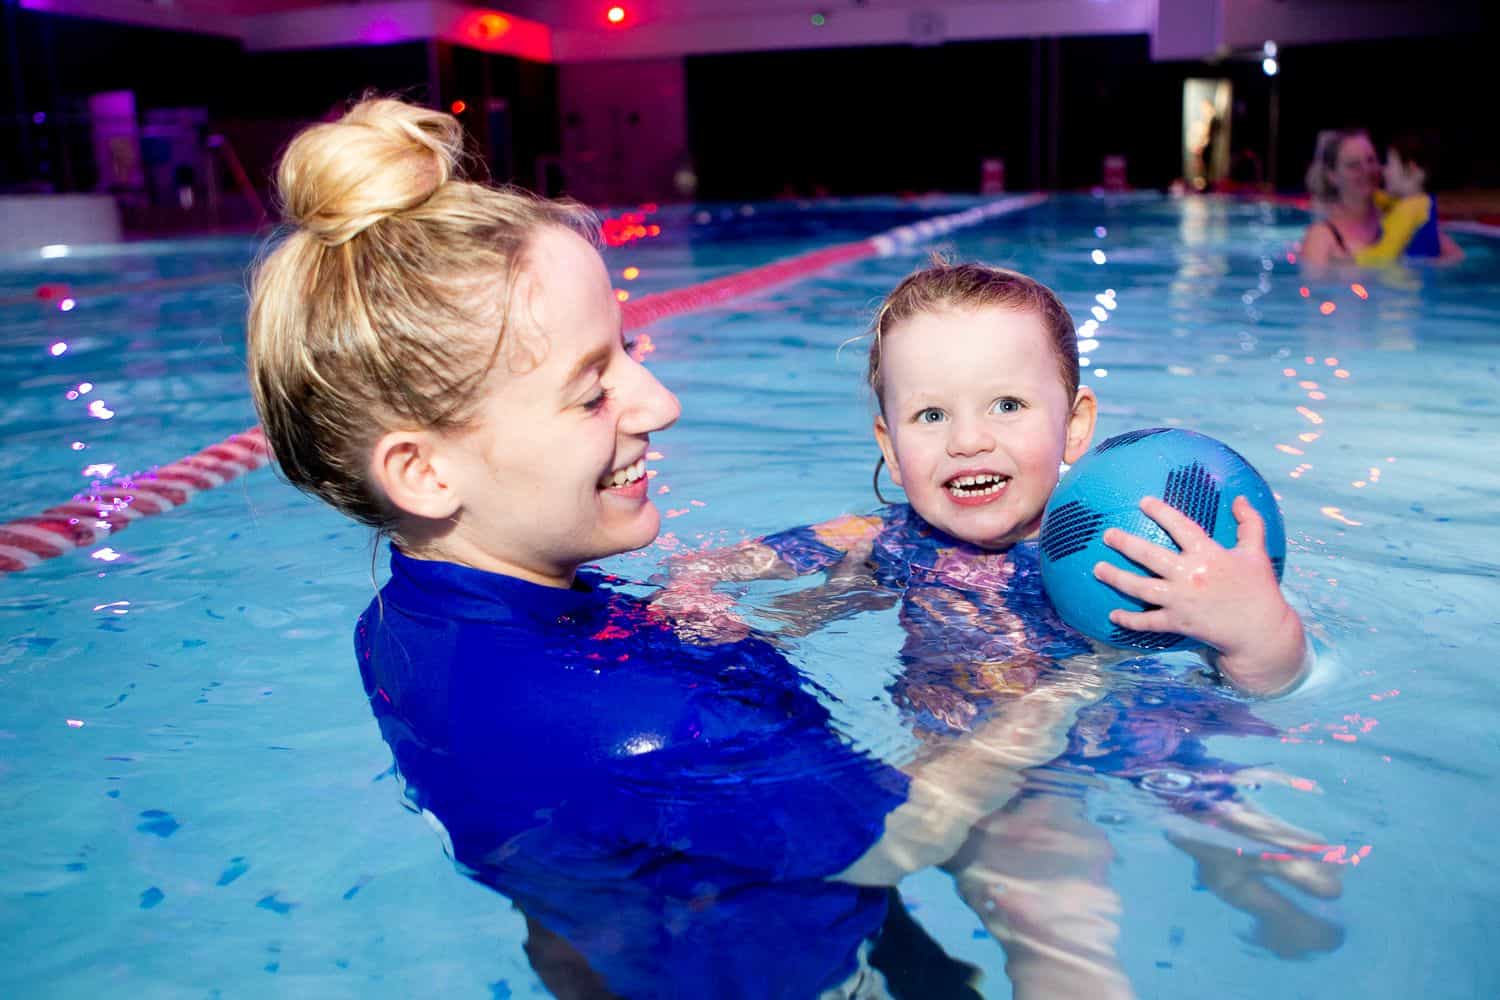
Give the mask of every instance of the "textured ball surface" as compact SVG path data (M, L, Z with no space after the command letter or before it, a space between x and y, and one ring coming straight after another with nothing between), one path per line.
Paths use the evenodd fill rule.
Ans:
M1238 526L1231 509L1235 496L1244 495L1265 520L1266 546L1278 579L1282 576L1286 546L1283 518L1268 483L1240 455L1215 438L1182 429L1152 428L1119 434L1099 444L1068 471L1047 505L1040 534L1041 568L1044 588L1063 620L1082 633L1112 645L1150 651L1192 649L1200 643L1175 633L1133 631L1113 624L1107 616L1115 608L1138 612L1151 607L1100 582L1093 576L1093 566L1101 560L1143 575L1146 570L1103 543L1102 535L1110 527L1117 527L1174 550L1178 548L1167 533L1138 508L1142 497L1157 496L1192 519L1224 548L1235 546Z

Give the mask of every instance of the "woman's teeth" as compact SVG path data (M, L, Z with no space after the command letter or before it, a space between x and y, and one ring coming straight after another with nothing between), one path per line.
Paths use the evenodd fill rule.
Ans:
M998 493L1008 483L1008 477L992 474L982 474L980 475L958 477L945 483L946 488L955 495L967 497L983 496Z
M615 471L601 480L600 484L602 488L614 488L630 484L644 477L646 473L646 458L641 458L630 465Z

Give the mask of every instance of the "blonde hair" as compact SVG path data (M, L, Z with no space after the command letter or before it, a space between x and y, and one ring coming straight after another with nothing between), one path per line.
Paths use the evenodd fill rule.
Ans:
M365 99L336 121L309 126L294 138L281 160L275 185L286 225L267 245L253 271L248 322L248 357L253 398L272 452L286 479L355 519L386 531L395 525L395 512L369 480L367 465L370 446L386 431L403 428L446 429L461 427L471 418L480 387L503 348L514 357L506 329L513 289L531 238L548 226L568 229L597 242L594 215L575 203L544 200L515 188L497 188L463 179L463 128L452 115L390 99Z
M1361 138L1368 139L1370 135L1363 129L1324 129L1318 133L1313 159L1307 170L1305 178L1306 187L1312 200L1320 202L1332 202L1338 200L1339 192L1333 176L1337 168L1341 146L1347 140Z
M1060 378L1070 400L1076 394L1080 380L1075 328L1070 313L1049 287L1017 271L975 263L953 264L935 254L930 264L908 276L887 295L871 324L866 379L880 409L884 414L882 354L883 342L895 327L917 316L936 312L996 308L1035 313L1042 321L1057 359Z

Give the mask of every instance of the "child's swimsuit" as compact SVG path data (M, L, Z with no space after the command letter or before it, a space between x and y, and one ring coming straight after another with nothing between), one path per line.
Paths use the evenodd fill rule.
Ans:
M1060 620L1042 589L1038 544L1021 541L1004 552L991 552L950 536L924 521L909 505L891 505L866 518L840 522L839 533L876 531L870 557L877 583L902 596L901 619L905 634L901 673L892 686L893 701L908 709L913 728L926 736L940 736L968 726L950 713L934 714L930 699L911 694L933 688L959 692L979 718L1007 699L1028 689L1066 658L1093 652L1089 641ZM1273 736L1278 730L1254 715L1245 703L1212 686L1185 684L1177 670L1157 657L1141 656L1113 665L1110 672L1131 678L1099 702L1083 709L1069 735L1069 750L1050 767L1123 777L1171 797L1174 808L1184 811L1204 810L1235 793L1225 778L1243 766L1207 756L1204 737L1221 734ZM772 535L762 540L801 574L829 569L846 557L837 537L820 538L819 527L803 527ZM1170 770L1171 780L1154 780Z
M1433 196L1424 194L1395 199L1384 193L1378 193L1375 202L1383 213L1380 231L1375 242L1353 253L1356 263L1363 265L1377 265L1390 263L1402 257L1419 259L1440 257L1442 252L1436 201ZM1348 251L1337 228L1331 221L1325 220L1342 247Z
M1404 252L1406 257L1421 258L1431 258L1440 257L1442 250L1439 233L1437 205L1435 197L1427 195L1427 217L1413 235L1407 244Z
M365 687L412 806L439 821L465 874L498 890L581 952L612 992L625 996L810 997L852 975L861 944L882 926L887 892L825 880L851 865L881 836L885 816L905 800L908 780L899 772L851 749L829 729L829 714L790 664L759 637L711 648L684 644L637 599L610 590L599 575L582 571L573 590L551 588L448 563L412 559L393 550L391 579L357 624L356 648Z

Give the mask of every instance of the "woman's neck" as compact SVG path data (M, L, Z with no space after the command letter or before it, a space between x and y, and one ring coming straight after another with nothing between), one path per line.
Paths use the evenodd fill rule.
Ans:
M1373 200L1368 198L1340 198L1330 207L1329 214L1337 218L1356 223L1365 223L1375 212Z

